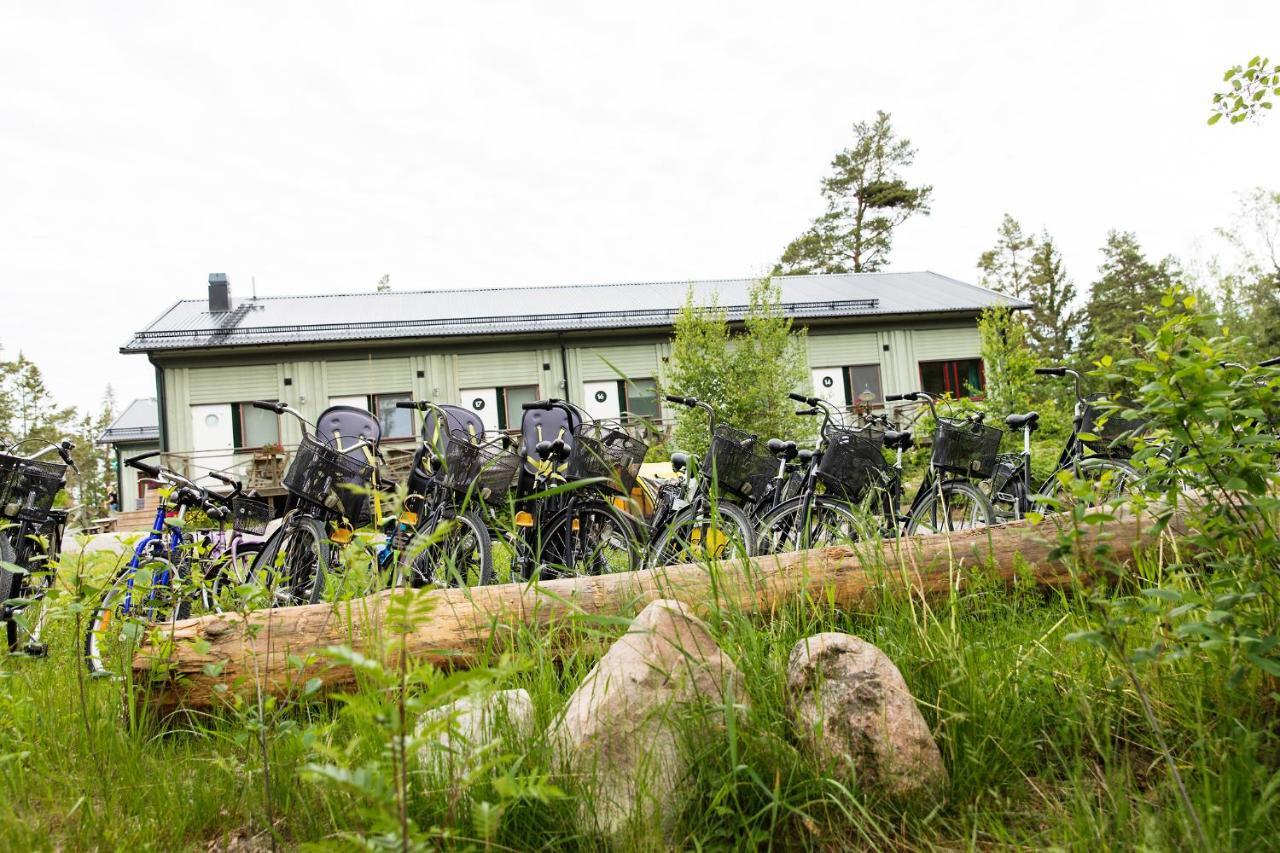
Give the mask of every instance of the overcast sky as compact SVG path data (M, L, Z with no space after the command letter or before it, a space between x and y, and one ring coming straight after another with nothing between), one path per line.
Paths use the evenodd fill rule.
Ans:
M143 356L119 356L118 347L177 298L203 298L209 271L227 272L235 295L263 295L368 290L386 273L395 289L733 277L763 272L821 208L817 185L854 122L885 108L920 151L911 177L935 186L933 214L901 229L890 268L930 269L970 281L1004 211L1057 236L1077 283L1091 281L1107 229L1133 229L1153 254L1187 254L1233 211L1235 193L1260 184L1280 189L1280 112L1256 126L1206 127L1208 101L1225 68L1261 52L1280 57L1280 2L923 3L427 3L70 3L9 1L0 6L0 244L0 342L9 358L22 349L44 369L52 391L64 402L94 406L109 382L122 400L154 394L154 374Z

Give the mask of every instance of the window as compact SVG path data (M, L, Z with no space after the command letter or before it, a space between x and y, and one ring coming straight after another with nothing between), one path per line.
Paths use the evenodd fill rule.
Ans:
M254 407L251 402L233 404L233 424L234 434L233 443L236 448L258 448L280 444L279 422L281 417L274 412Z
M499 401L502 407L502 429L509 430L520 429L523 413L523 404L539 400L539 391L538 386L512 386L499 389Z
M396 394L380 394L373 397L373 405L369 411L376 412L380 425L383 439L391 439L410 438L414 436L413 410L395 407L397 402L412 402L413 395L409 393L398 393Z
M656 380L649 378L624 380L618 383L623 386L625 404L624 415L630 418L642 419L655 422L659 416L658 398Z
M865 364L846 367L850 401L850 405L866 408L877 408L883 405L883 398L880 375L880 369L878 364Z
M983 364L981 358L944 361L920 362L919 367L922 390L932 394L941 395L948 394L958 398L980 393L984 389L985 381Z

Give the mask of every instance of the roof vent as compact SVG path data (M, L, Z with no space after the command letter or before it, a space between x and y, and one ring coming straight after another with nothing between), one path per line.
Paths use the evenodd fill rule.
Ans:
M209 313L223 313L230 310L230 288L228 276L223 273L211 273L208 278L209 289L208 293Z

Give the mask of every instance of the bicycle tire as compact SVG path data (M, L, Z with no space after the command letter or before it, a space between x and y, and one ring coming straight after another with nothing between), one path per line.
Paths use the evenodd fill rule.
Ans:
M251 545L238 545L235 554L225 553L214 565L213 577L209 582L211 600L208 605L213 612L225 612L222 604L225 593L224 589L229 580L235 588L248 584L253 578L253 567L259 553L264 549L264 545L256 543Z
M416 531L401 559L409 584L415 587L434 586L456 587L488 585L494 583L494 563L491 537L485 521L478 511L470 510L463 512L447 509L442 520L455 522L453 528L435 542L429 542L435 532L426 530L425 525ZM474 557L475 562L469 564L465 572L458 571L459 560L469 555ZM441 563L445 563L446 573L442 580L437 570ZM458 548L466 550L467 554L449 551L450 545L455 544ZM462 582L470 579L473 569L477 583Z
M267 540L253 562L251 573L252 582L268 592L268 607L272 608L317 603L323 594L325 579L330 570L328 539L324 525L319 519L303 516L290 519L280 526Z
M867 521L852 510L848 504L826 495L812 496L807 504L810 520L799 526L800 534L796 534L798 518L805 510L806 502L802 494L779 504L762 517L756 531L756 546L758 554L771 554L843 544L860 539ZM826 523L827 518L839 524Z
M9 600L12 596L14 582L17 576L7 568L0 566L0 603ZM16 565L16 554L7 532L0 532L0 562Z
M956 532L994 525L996 521L995 510L987 496L971 482L960 480L949 480L938 484L936 490L914 505L903 527L903 535L909 536ZM963 506L963 499L972 502L972 508L967 514L968 518L958 523L952 518L952 509ZM944 512L941 516L938 512L939 508Z
M544 526L534 546L533 562L541 578L595 575L619 571L633 571L640 568L643 559L638 525L625 513L609 502L594 497L557 511Z
M1068 471L1077 479L1105 483L1111 490L1098 496L1100 503L1108 503L1122 492L1129 492L1141 479L1141 473L1131 464L1122 460L1101 456L1091 456L1080 459L1061 469L1048 479L1039 492L1031 497L1035 510L1044 513L1058 512L1070 505L1070 486L1059 478L1059 472ZM1112 475L1108 481L1107 474Z
M125 648L124 659L131 659L130 644L139 639L147 626L172 623L190 616L190 600L172 580L179 568L165 557L151 557L144 565L124 567L109 583L91 614L89 623L85 631L83 646L85 660L91 676L107 672L105 644L111 639L111 624L118 622L135 625L135 637L124 636ZM162 583L147 580L148 574L152 579L168 571L170 582ZM146 607L139 607L133 595L147 594ZM124 616L117 611L127 598L130 613ZM155 590L160 590L159 597L155 597Z
M646 553L645 567L652 568L680 563L698 563L711 559L716 560L738 558L753 555L756 551L756 535L754 527L745 512L733 504L723 502L705 512L696 512L693 506L683 508L676 513L652 542ZM731 532L714 537L713 550L708 551L704 544L713 539L709 527L718 519L724 527L732 527Z

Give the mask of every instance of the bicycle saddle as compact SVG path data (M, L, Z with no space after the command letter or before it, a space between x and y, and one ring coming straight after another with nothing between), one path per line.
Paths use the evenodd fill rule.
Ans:
M781 457L788 461L796 458L797 452L797 447L795 441L784 441L780 439L774 438L767 441L766 446L769 453L776 457Z
M887 430L884 435L884 446L889 449L894 450L898 449L907 450L911 448L913 444L913 438L910 430L899 431Z
M684 452L677 451L672 453L670 461L674 472L679 472L683 470L687 467L689 460L689 455Z
M1016 429L1027 428L1033 430L1037 428L1039 415L1037 412L1033 411L1023 414L1013 414L1009 415L1005 418L1005 422L1008 427L1012 429Z
M438 424L440 417L436 411L428 409L424 414L421 430L423 442L438 447L440 437L455 431L479 438L485 434L485 426L480 416L473 411L453 404L440 404L439 409L444 413L444 424Z
M797 458L800 463L807 465L812 459L814 455L814 451L810 449L802 449L797 451Z

